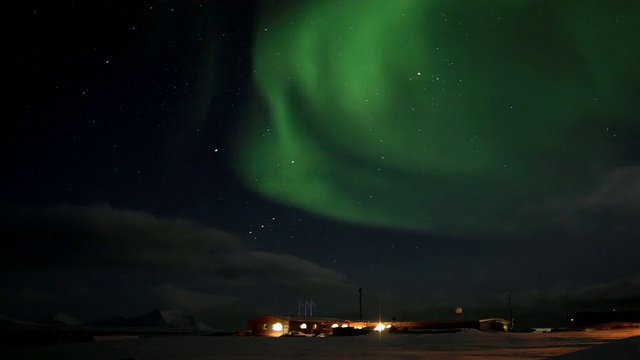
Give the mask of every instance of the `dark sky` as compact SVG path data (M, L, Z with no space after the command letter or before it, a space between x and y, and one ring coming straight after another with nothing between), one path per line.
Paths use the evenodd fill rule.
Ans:
M314 315L358 317L358 288L362 286L365 318L450 319L459 305L467 318L508 317L508 294L518 326L563 326L566 313L581 309L640 308L639 236L640 194L640 4L629 1L366 1L225 1L91 2L28 3L6 8L3 21L2 165L0 233L5 247L0 256L0 315L38 320L62 311L85 321L122 315L131 317L156 308L181 309L217 328L242 328L247 319L268 313L297 314L299 302L314 301Z

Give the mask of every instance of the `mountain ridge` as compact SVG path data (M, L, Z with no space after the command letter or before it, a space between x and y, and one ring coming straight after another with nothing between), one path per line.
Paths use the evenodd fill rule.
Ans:
M89 322L83 325L88 327L109 328L144 329L150 330L153 329L157 330L194 332L211 331L210 327L194 317L180 310L156 309L141 315L129 318L120 316L104 320Z
M86 331L142 332L203 332L212 331L212 328L195 317L180 310L160 309L156 309L137 316L131 317L127 317L119 316L102 320L83 322L68 314L64 313L58 313L48 319L40 321L34 321L22 320L0 315L0 329L11 331L15 330L24 331L35 331L58 330L62 326L67 329L74 329Z

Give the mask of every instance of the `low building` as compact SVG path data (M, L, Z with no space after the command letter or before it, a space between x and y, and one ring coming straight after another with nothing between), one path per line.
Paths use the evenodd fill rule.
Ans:
M336 318L320 317L307 317L283 315L266 315L248 321L247 331L247 335L260 336L277 337L293 333L311 336L316 336L322 334L332 334L335 327L349 327L353 326L350 320Z
M358 330L379 331L390 329L399 332L409 332L432 329L476 329L486 331L510 331L510 322L504 319L494 318L479 320L461 320L420 322L392 321L365 321L361 320L353 321L344 319L323 317L309 317L273 315L266 315L248 321L246 335L276 337L294 334L310 336L317 336L321 334L329 335L334 334L334 329L339 329L336 333L340 335L359 334L364 334L368 331L353 331Z
M416 322L395 322L391 323L392 327L399 332L408 332L424 330L466 329L475 329L485 331L500 331L507 332L511 330L511 322L507 320L499 318L487 318L489 319L473 320L452 320Z

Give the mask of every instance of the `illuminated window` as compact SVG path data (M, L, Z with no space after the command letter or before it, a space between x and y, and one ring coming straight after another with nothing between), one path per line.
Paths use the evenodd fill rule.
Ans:
M300 329L307 329L307 325L306 323L302 323L300 326Z
M313 324L313 329L317 329L317 324Z
M332 328L336 328L340 326L336 323L335 322L332 326Z
M275 331L282 331L283 327L283 325L282 324L278 322L278 323L273 324L272 329Z

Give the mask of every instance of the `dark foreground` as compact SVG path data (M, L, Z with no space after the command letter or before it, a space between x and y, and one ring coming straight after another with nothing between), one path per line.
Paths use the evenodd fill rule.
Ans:
M399 334L377 333L354 337L299 338L295 337L275 338L196 336L173 335L159 336L105 336L96 338L97 341L38 346L3 345L0 354L1 359L93 359L97 360L148 359L196 360L219 359L340 359L351 358L384 359L393 358L416 359L432 358L445 359L543 359L557 357L561 359L640 359L640 328L629 329L579 331L547 333L496 333L467 330L456 333L430 334Z

